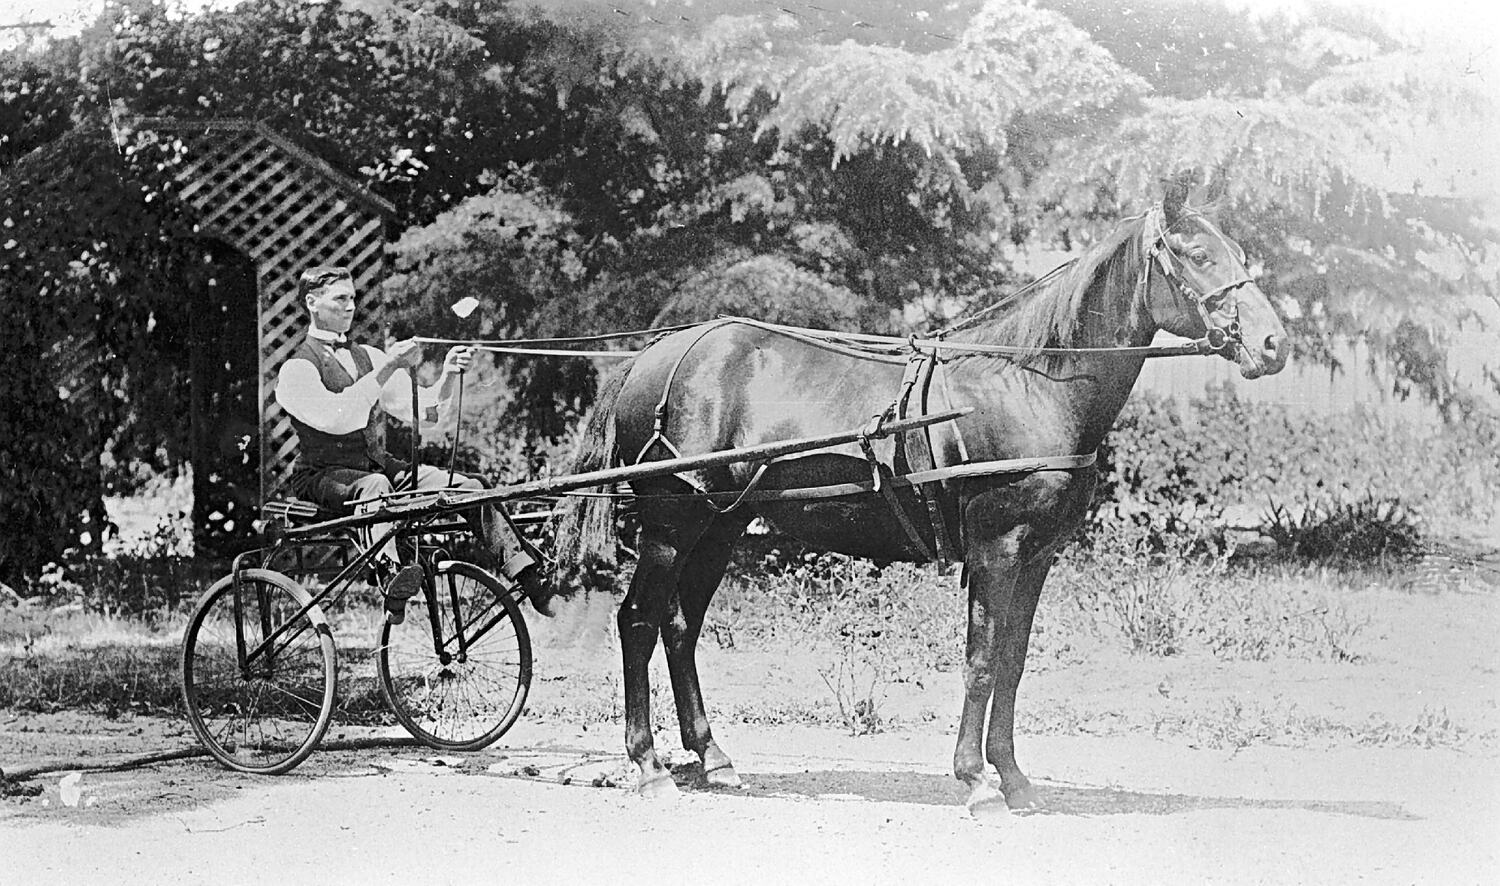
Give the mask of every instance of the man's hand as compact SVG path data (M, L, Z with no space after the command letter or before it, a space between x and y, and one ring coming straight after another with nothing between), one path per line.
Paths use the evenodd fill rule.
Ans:
M386 350L387 357L393 365L410 369L419 365L421 361L421 345L410 339L393 342Z
M446 357L443 369L444 374L456 372L461 374L471 365L475 349L469 346L460 345L451 348Z

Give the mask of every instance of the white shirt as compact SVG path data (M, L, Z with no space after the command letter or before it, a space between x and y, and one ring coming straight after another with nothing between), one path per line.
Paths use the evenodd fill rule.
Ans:
M290 359L285 361L279 370L274 394L276 401L287 413L317 430L337 435L361 431L369 424L372 407L378 402L385 413L407 424L411 423L411 380L406 368L395 368L383 387L377 384L377 372L390 361L382 350L366 345L357 345L365 349L373 370L340 392L332 392L324 386L318 367L306 359ZM424 387L418 386L418 403L424 415L423 431L447 424L450 402L438 399L438 386ZM352 354L346 349L338 349L335 356L352 377L358 375ZM342 337L315 327L308 330L308 337L319 341L334 342Z

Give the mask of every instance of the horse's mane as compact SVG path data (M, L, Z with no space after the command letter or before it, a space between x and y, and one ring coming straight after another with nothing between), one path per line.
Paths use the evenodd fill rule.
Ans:
M967 342L1004 345L1037 351L1046 347L1082 347L1090 331L1111 331L1119 327L1127 312L1133 309L1128 300L1133 297L1135 284L1146 260L1141 234L1147 215L1128 218L1105 238L1057 272L1040 279L995 319L980 323L953 338ZM1124 298L1124 304L1088 304L1089 294L1097 288L1102 289L1105 298Z

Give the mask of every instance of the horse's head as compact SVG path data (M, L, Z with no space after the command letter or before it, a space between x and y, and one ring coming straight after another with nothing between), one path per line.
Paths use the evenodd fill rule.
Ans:
M1285 330L1274 308L1247 271L1245 253L1206 216L1186 206L1187 182L1180 180L1169 187L1161 206L1147 214L1143 230L1145 252L1152 267L1147 271L1146 306L1156 324L1167 331L1190 338L1205 337L1222 356L1237 363L1244 378L1254 378L1279 372L1286 364L1288 343Z

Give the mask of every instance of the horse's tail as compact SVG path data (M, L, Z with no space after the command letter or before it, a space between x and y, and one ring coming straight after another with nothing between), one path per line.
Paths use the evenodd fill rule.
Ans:
M565 497L555 524L554 557L561 568L569 570L598 565L614 565L616 558L614 516L614 499L604 496L572 495ZM571 468L573 474L605 469L613 464L616 453L616 434L615 407L633 361L626 361L602 380Z

